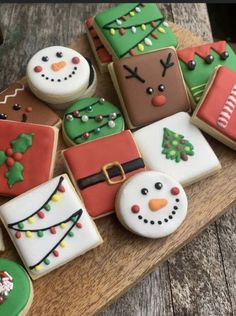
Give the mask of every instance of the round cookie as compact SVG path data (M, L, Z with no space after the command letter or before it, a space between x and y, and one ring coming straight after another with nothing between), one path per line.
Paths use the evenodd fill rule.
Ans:
M22 316L27 314L31 305L33 298L33 290L31 281L26 272L20 265L13 261L7 259L1 258L0 261L0 315L15 316Z
M116 106L102 98L97 98L84 98L70 106L66 111L64 115L63 122L63 136L67 144L70 145L80 144L86 142L99 138L113 134L121 132L124 128L124 121L122 115L120 111Z
M116 214L121 223L130 231L138 235L149 238L159 238L167 236L175 231L181 224L186 217L188 204L185 192L181 185L176 180L165 174L154 171L145 171L137 174L133 176L121 186L116 198Z
M82 97L92 96L95 91L97 82L96 73L90 61L88 60L79 53L73 49L61 46L52 46L43 49L36 53L30 60L27 66L27 78L29 86L33 93L39 98L50 104L52 108L61 110L66 108L68 104L77 100Z

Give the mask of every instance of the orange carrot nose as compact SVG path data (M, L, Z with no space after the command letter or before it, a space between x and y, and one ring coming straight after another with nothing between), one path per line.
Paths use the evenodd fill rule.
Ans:
M149 207L151 211L157 211L164 207L168 204L168 201L165 199L152 199L150 200L149 201Z
M57 63L53 63L51 66L52 70L56 72L60 70L66 66L66 62L65 61L61 61Z

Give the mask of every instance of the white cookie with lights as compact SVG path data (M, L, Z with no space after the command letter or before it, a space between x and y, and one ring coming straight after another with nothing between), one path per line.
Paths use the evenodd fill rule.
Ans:
M163 172L173 177L184 186L192 184L216 173L222 167L214 152L199 129L190 122L190 115L184 112L180 112L140 129L132 134L133 135L148 169Z
M73 49L61 46L51 46L38 51L30 60L27 66L27 79L31 90L37 97L50 104L52 108L62 110L66 108L71 103L79 99L80 98L92 96L95 92L97 81L95 70L90 61L88 60L79 53Z
M102 239L93 221L88 214L82 202L75 191L67 175L63 174L11 200L0 207L0 216L24 264L32 279L36 279L95 247L102 243Z
M186 217L188 204L185 192L181 185L175 180L169 176L160 172L150 171L146 171L134 175L123 184L116 198L116 214L121 223L130 231L138 235L149 238L159 238L167 236L173 233L182 223Z

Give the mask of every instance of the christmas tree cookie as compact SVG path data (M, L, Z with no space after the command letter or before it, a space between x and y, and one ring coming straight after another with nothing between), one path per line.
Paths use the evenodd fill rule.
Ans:
M7 196L16 196L46 181L51 178L54 165L56 146L57 148L58 129L54 127L18 122L4 120L0 121L0 137L1 141L0 148L0 195Z
M67 175L63 174L25 193L1 206L0 211L1 218L28 272L33 279L38 278L102 243L102 239L97 230L95 225L89 216L83 204L74 189Z
M140 4L142 3L127 3L125 4L121 4L96 15L94 19L94 27L102 41L114 58L123 58L141 54L162 48L172 46L176 47L178 43L176 38L169 27L162 14L159 10L156 4L148 3Z
M166 48L157 51L128 58L120 59L109 65L109 70L125 116L127 125L131 128L140 127L159 120L181 111L190 111L190 104L185 85L179 64L177 55L174 48Z
M28 275L21 265L15 262L4 258L0 258L0 314L3 316L16 316L18 315L23 316L27 314L29 310L32 303L33 297L33 289L31 281Z
M221 167L220 163L210 146L198 128L190 122L190 117L187 113L181 112L176 114L145 127L135 132L134 133L134 137L148 169L163 172L173 177L183 185L186 186L205 178L217 172Z
M26 84L18 83L14 83L6 89L0 93L0 120L10 120L15 121L32 123L45 125L58 126L61 122L61 121L57 114L50 109L45 103L41 101L32 94Z
M236 72L224 66L219 66L215 72L214 76L208 85L207 91L196 109L192 117L192 122L200 128L221 142L235 150L236 150Z
M236 57L235 53L229 45L224 41L220 41L218 42L208 43L196 47L183 49L177 51L181 68L183 73L184 78L186 83L194 106L198 103L204 93L207 82L213 75L216 67L220 65L227 66L236 72Z
M124 128L124 121L121 113L118 108L111 103L107 101L103 98L85 98L75 103L67 109L64 115L63 122L63 135L66 142L69 145L79 144L102 137L121 132Z

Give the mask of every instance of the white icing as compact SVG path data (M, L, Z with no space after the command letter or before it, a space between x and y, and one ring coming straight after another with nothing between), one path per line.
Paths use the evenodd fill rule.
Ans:
M218 159L199 129L190 122L190 117L187 113L181 112L161 120L134 132L134 137L148 169L159 171L166 173L173 177L183 185L188 185L208 176L208 175L213 173L221 167ZM176 133L180 134L194 146L194 156L189 156L187 161L182 160L177 163L173 160L167 159L164 153L162 155L163 129L167 128Z
M159 238L164 237L174 232L181 224L186 217L188 204L185 192L181 185L175 180L168 176L162 173L153 171L147 171L136 174L122 185L116 199L116 210L118 217L123 225L133 232L139 235L150 238ZM153 211L149 206L150 200L157 200L159 199L165 199L168 204L157 210ZM133 213L131 209L133 205L138 205L140 209L139 213ZM179 195L173 195L170 190L174 187L179 189ZM159 182L163 185L161 189L157 190L154 185ZM144 195L140 192L144 188L148 189L148 194ZM175 201L179 198L179 202ZM138 216L142 216L141 220ZM161 224L157 223L161 220ZM151 223L152 220L155 224Z
M7 102L8 98L13 98L17 96L15 95L17 95L19 91L24 91L24 87L23 84L21 88L16 88L13 94L10 94L5 96L3 101L0 101L0 104L5 104ZM6 89L0 93L0 95L4 93L7 89Z
M61 198L58 202L50 201L51 211L43 210L45 218L41 219L36 215L34 215L35 223L31 224L26 220L24 223L24 229L30 230L39 229L55 225L58 223L67 219L78 210L82 208L83 212L79 220L83 227L78 229L75 225L72 231L75 235L72 237L67 236L64 240L66 247L62 249L59 245L56 249L60 252L57 258L51 253L48 258L51 262L48 266L42 262L40 265L42 269L40 272L36 272L35 269L29 270L29 266L33 266L41 260L57 243L63 236L69 228L73 225L72 221L67 222L64 230L60 226L56 227L57 233L52 235L50 230L44 231L44 237L38 237L36 232L31 238L27 238L23 232L18 240L15 236L16 231L7 227L8 232L14 243L26 267L31 274L39 276L45 273L49 270L53 269L97 246L102 242L101 237L96 229L95 225L89 216L83 204L75 192L67 175L63 174L64 179L62 183L65 189L64 193L58 192ZM27 217L39 208L45 202L55 189L59 181L59 176L25 193L1 206L0 213L2 219L6 226L11 223L14 223L22 219Z
M27 76L30 87L37 96L46 101L50 99L51 103L62 103L71 101L73 98L81 96L86 93L89 82L90 68L86 59L76 51L70 48L59 46L51 46L43 49L36 53L30 60L27 67ZM60 62L64 62L66 65L57 71L54 71L52 66ZM75 57L78 57L80 61L78 64L74 64L71 60ZM34 67L39 66L44 69L40 72L35 72ZM62 52L63 56L60 58L56 56L57 52ZM47 56L49 60L46 62L42 61L42 57ZM59 83L58 80L62 80Z

